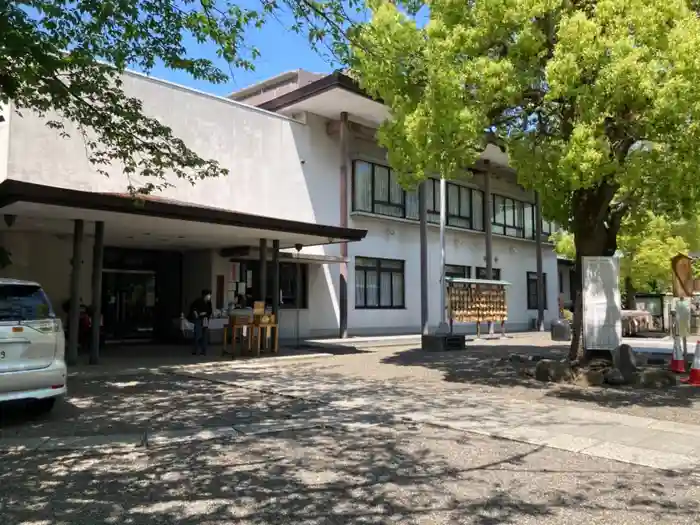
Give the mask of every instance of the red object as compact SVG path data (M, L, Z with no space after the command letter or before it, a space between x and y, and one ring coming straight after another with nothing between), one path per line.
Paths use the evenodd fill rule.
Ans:
M674 336L672 356L670 363L670 371L677 373L686 373L685 362L683 356L683 351L681 347L680 337L677 335Z
M700 386L700 340L696 345L693 361L691 368L689 377L680 381L683 383L692 386Z

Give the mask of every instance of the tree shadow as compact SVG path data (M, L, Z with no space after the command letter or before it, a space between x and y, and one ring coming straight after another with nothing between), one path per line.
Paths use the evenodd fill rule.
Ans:
M440 429L399 427L344 430L329 428L260 436L248 436L182 446L167 445L129 453L112 452L93 454L39 452L5 455L0 463L1 503L4 523L11 525L28 522L156 524L175 523L186 525L246 523L251 525L281 523L308 524L347 523L370 524L518 524L534 519L543 524L557 524L569 520L579 523L590 522L591 516L602 515L617 519L656 516L691 524L700 511L697 480L586 457L585 462L558 451L509 442L500 442Z
M560 360L567 356L568 348L561 345L539 346L522 345L500 346L469 346L466 351L454 352L429 353L418 348L396 353L381 360L383 364L411 367L425 367L442 373L445 382L483 386L495 389L511 389L515 387L541 392L543 398L568 400L593 404L610 409L629 406L650 407L692 407L700 398L700 390L684 386L662 389L647 389L636 387L578 387L574 385L546 383L537 381L529 376L517 373L519 368L531 366L535 363L512 363L511 358L515 353L525 360L529 357Z

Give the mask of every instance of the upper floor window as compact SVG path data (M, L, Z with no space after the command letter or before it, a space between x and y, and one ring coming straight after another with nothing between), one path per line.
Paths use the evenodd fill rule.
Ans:
M471 278L471 266L455 265L451 265L447 264L449 265L445 265L445 277L452 278Z
M415 220L419 220L419 199L417 190L406 191L402 188L394 171L383 165L355 159L353 166L352 210L393 217ZM494 194L492 201L492 231L497 234L528 239L535 239L535 210L533 204L508 197ZM447 223L449 226L480 231L484 231L484 195L482 191L452 182L446 182ZM427 220L432 223L439 223L440 213L440 180L428 178L425 182ZM543 221L543 237L548 237L555 228L549 221Z

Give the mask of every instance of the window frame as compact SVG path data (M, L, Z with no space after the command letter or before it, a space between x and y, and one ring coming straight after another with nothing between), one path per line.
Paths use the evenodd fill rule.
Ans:
M501 279L502 273L500 268L492 268L492 280L500 281ZM483 278L478 277L480 272L486 273L486 267L475 267L475 278L482 280L487 280L485 277Z
M526 287L527 309L530 310L539 310L537 303L538 301L537 278L537 272L528 271L526 274ZM544 299L544 311L548 311L547 290L547 276L546 272L543 272L543 285L544 291L543 295ZM534 282L534 292L531 288Z
M406 292L405 288L406 284L405 264L404 260L360 256L356 256L354 267L355 276L354 277L355 309L368 310L398 310L406 308ZM377 273L377 288L376 305L368 306L367 301L368 292L366 271L373 271ZM394 305L394 287L393 274L401 274L403 284L401 292L401 305ZM382 305L382 280L388 277L390 285L390 289L391 305ZM357 296L357 272L360 271L364 273L363 291L364 295L363 299L363 304L358 305ZM382 263L400 263L401 268L382 267ZM373 261L375 264L358 264L358 258L362 261Z
M468 279L471 278L471 266L465 265L445 264L445 277L454 278L464 278ZM448 267L451 268L459 268L463 271L459 272L452 272L448 271Z

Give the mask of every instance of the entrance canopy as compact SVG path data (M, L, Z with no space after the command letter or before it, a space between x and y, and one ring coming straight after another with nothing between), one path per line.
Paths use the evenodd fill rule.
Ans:
M5 225L16 231L42 231L51 233L71 235L73 231L72 220L102 221L106 224L105 243L115 246L173 250L200 248L222 248L245 245L256 246L260 239L279 240L281 248L292 248L296 245L309 246L362 240L368 232L364 230L315 224L256 215L197 205L151 196L135 198L127 194L107 194L60 188L5 179L0 185L0 210L5 216Z

